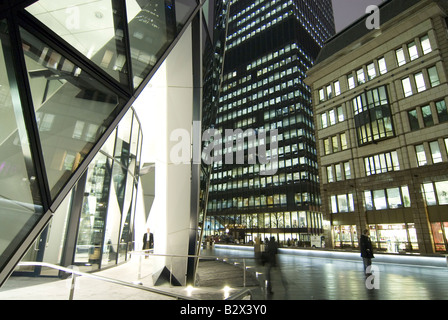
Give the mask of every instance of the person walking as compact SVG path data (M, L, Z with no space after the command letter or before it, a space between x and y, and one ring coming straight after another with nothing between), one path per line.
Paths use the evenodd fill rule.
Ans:
M362 234L360 240L360 248L361 256L363 260L364 270L364 271L368 276L370 273L370 271L368 275L367 272L371 270L368 270L372 263L372 259L374 258L372 243L367 229L365 229Z
M271 273L272 268L276 266L276 262L278 249L278 245L274 237L271 237L268 243L267 242L266 255L266 290L268 294L273 294L272 288Z
M256 264L259 265L261 264L261 256L262 252L261 247L261 241L259 237L255 237L254 249L254 253Z
M147 231L148 232L144 234L143 239L143 246L142 250L146 251L145 252L145 259L148 259L149 249L153 249L154 247L154 240L153 233L150 233L150 229L148 227Z

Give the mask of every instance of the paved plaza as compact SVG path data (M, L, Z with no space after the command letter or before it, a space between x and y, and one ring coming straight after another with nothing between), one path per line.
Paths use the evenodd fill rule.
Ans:
M433 262L426 262L422 265L417 265L418 260L414 260L410 263L391 263L397 259L392 259L388 262L387 258L401 258L388 255L384 257L377 255L378 259L373 259L373 267L374 275L366 277L363 271L363 265L358 253L353 253L348 257L336 257L330 252L324 253L319 256L300 254L278 254L278 264L271 272L274 294L254 296L255 299L292 300L444 300L448 299L448 269L445 258L440 258ZM216 248L212 251L217 255L237 258L248 257L246 264L250 264L252 253L247 250L237 250ZM260 273L266 272L266 268L258 265L255 269ZM263 279L263 274L259 274L259 279Z
M418 257L408 261L392 255L378 255L373 261L373 275L366 277L363 272L363 265L358 253L343 254L328 251L282 250L278 257L278 263L271 271L273 294L267 294L264 288L265 279L267 271L266 267L255 263L253 248L218 246L204 250L202 254L208 257L215 257L219 259L204 259L200 264L197 288L191 289L167 286L155 287L167 291L201 300L221 300L244 289L251 289L253 300L431 300L448 300L448 268L444 257L428 260ZM30 299L55 300L67 300L69 295L69 280L41 278L11 277L0 290L0 300L26 300ZM82 300L171 300L173 298L99 281L81 278L73 299ZM136 281L139 268L136 258L130 262L95 274L103 276L131 282ZM141 278L143 285L153 286L150 275ZM223 291L224 286L230 288L228 292ZM149 264L151 260L143 259L144 263Z

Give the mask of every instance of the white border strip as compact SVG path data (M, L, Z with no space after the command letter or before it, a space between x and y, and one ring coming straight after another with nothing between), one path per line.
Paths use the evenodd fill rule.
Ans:
M439 267L447 268L448 264L448 256L427 256L413 255L391 254L375 254L375 263L385 263L406 265L428 267ZM282 254L288 254L322 258L356 261L361 261L360 253L356 252L333 251L329 251L317 249L300 249L280 248L279 251ZM244 246L232 245L216 244L215 247L218 248L234 250L252 251L254 250L253 246Z

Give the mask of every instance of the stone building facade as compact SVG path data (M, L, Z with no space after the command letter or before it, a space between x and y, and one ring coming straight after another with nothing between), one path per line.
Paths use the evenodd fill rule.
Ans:
M413 1L391 0L383 3L379 9L380 29L369 29L368 21L375 17L366 15L329 40L322 50L316 64L307 74L306 83L312 87L314 118L316 130L322 205L324 215L327 246L338 248L351 247L356 249L361 231L367 228L378 251L401 253L417 253L426 254L446 252L448 247L448 81L447 76L448 40L447 15L448 1Z

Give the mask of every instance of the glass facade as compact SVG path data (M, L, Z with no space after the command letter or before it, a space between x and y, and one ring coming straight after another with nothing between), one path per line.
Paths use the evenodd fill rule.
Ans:
M435 248L436 252L444 252L448 251L448 222L434 222L432 223L431 224L431 230L433 235Z
M369 232L373 247L377 253L391 253L418 252L419 249L415 225L412 223L394 224L369 224ZM335 248L359 248L359 242L358 231L356 225L340 225L336 226L333 226L333 244Z
M71 212L75 215L80 214L78 235L76 243L75 257L73 264L88 267L89 270L106 267L126 260L126 253L133 248L133 221L137 192L142 136L139 121L131 109L86 170L86 185L77 187L76 192L82 192L82 201L81 212Z
M191 20L200 5L194 0L100 1L71 0L62 2L40 0L32 2L4 3L0 12L0 148L0 199L0 284L8 277L14 266L28 251L38 237L43 239L50 231L49 224L56 225L54 215L61 206L73 206L82 202L79 224L78 244L75 262L65 258L65 263L88 263L99 266L122 261L129 246L132 229L136 184L138 180L138 158L142 136L138 122L131 108L132 103ZM82 184L86 191L77 202L67 196L76 197L80 179L88 179ZM40 262L45 255L42 251L32 258ZM73 226L62 223L57 226L69 231ZM125 124L116 129L120 120ZM97 260L98 249L101 254Z
M370 236L374 247L379 253L384 252L396 253L413 252L418 252L419 249L416 230L414 223L403 223L401 224L383 224L369 225Z
M112 121L118 114L118 106L124 104L115 93L91 78L77 66L58 52L25 30L21 28L22 45L24 49L26 65L40 139L49 186L52 198L56 196L62 187L67 181L71 173L75 171Z
M395 136L394 131L392 118L387 89L384 85L383 86L367 91L354 99L352 100L354 111L354 119L357 132L358 144L360 146L384 139L390 138Z
M334 33L331 1L240 1L232 3L230 11L223 79L215 128L223 134L213 142L224 147L215 154L222 159L214 162L209 188L208 217L205 230L207 235L228 238L241 243L251 243L257 236L262 238L274 236L283 243L295 239L299 242L308 239L311 234L320 234L322 229L322 217L319 211L320 200L316 150L310 88L302 82L306 72L312 65L324 41ZM234 130L234 135L224 137L225 130ZM267 163L263 162L261 152L262 148L266 153ZM244 153L242 161L238 162L239 152ZM265 174L268 167L274 174ZM270 133L262 137L261 132ZM258 154L251 152L258 148Z
M134 247L133 234L133 225L138 187L140 162L142 141L143 137L139 122L132 108L89 165L83 179L79 181L56 212L57 216L41 234L38 239L25 256L26 261L34 261L40 256L43 261L59 265L75 265L82 270L91 271L110 266L125 261L128 253ZM29 267L18 267L15 272L30 272ZM50 269L41 272L47 275L58 275L54 270ZM39 243L47 244L39 249ZM70 227L68 221L74 221ZM63 261L65 257L70 257L67 261ZM75 247L74 253L69 249ZM53 241L56 237L60 241ZM78 205L76 199L80 200Z
M96 2L72 0L61 2L57 2L49 0L40 0L26 9L28 11L87 58L124 86L133 85L136 89L154 67L185 24L197 5L195 0L160 0L126 1L125 7L118 1L101 0ZM127 46L131 46L128 53Z
M30 141L27 135L25 120L22 114L21 100L15 80L14 72L11 67L12 59L11 43L8 39L9 30L5 20L0 20L0 108L1 112L0 123L0 196L1 200L0 211L1 222L0 227L0 265L5 263L6 257L17 244L28 230L28 225L36 222L44 212L42 196L40 192L32 157Z
M43 261L59 265L75 265L83 271L92 271L126 261L128 251L133 249L133 224L136 207L142 141L143 137L139 121L133 109L131 109L89 165L86 172L55 213L56 217L40 235L38 239L25 256L26 261L34 261L40 256ZM29 267L18 267L15 272L30 272ZM50 269L41 272L46 275L58 275L54 270ZM44 247L39 247L39 243L46 243ZM69 226L68 221L76 221ZM70 257L67 261L63 261L65 257ZM73 253L70 248L75 248ZM78 204L76 199L80 200Z

